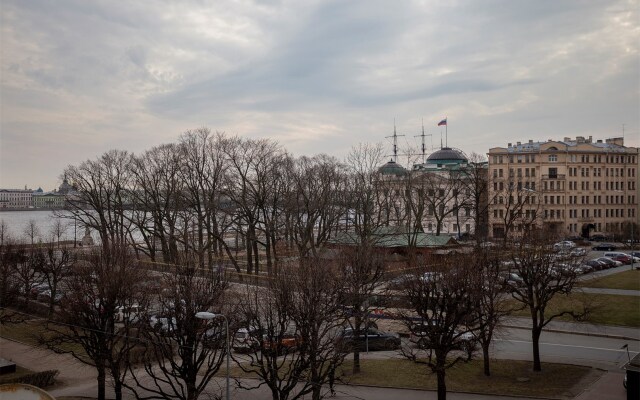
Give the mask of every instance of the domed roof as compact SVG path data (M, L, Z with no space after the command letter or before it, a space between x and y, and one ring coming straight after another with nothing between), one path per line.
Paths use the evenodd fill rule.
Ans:
M378 172L384 175L391 175L402 176L404 175L408 172L405 168L398 164L392 159L391 160L379 168Z
M427 159L427 163L443 163L447 162L456 163L464 163L468 162L468 161L462 152L448 147L445 147L431 154Z

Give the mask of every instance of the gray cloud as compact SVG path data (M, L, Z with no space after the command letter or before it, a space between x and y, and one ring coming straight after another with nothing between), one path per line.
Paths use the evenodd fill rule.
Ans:
M203 125L233 134L276 138L295 153L327 152L340 156L358 141L380 141L392 131L394 117L409 145L419 131L422 117L436 144L441 131L433 125L442 117L449 116L449 143L468 151L481 151L511 141L592 134L599 138L619 135L624 122L629 144L639 145L638 44L640 40L637 0L599 1L518 1L498 0L441 2L425 1L391 3L384 1L307 1L173 2L161 0L129 3L71 0L22 2L5 0L1 12L1 58L0 187L54 187L60 171L52 171L45 160L55 154L57 166L92 158L113 147L139 151L174 139L184 130Z

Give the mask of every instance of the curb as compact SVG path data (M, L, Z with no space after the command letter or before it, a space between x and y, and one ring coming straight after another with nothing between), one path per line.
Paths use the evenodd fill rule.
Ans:
M570 334L586 336L600 337L632 341L640 341L640 337L633 337L594 332L573 331L557 329L551 329L543 328L543 331L547 332L551 332L565 334ZM531 327L522 326L516 325L501 325L501 327L506 328L516 329L531 330Z

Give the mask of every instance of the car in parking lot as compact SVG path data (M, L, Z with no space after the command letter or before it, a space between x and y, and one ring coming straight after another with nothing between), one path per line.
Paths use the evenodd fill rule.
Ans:
M631 264L633 260L632 256L629 255L625 253L619 252L606 252L605 254L604 252L604 257L608 257L616 261L618 261L624 264Z
M233 339L232 343L232 347L234 351L239 352L250 352L255 350L260 347L259 338L257 329L250 327L246 328L239 328L236 332Z
M605 263L605 264L607 267L608 268L612 268L624 265L621 262L614 260L608 257L600 257L596 259L597 261Z
M372 350L395 350L399 348L401 344L401 340L398 334L389 332L380 331L372 327L367 329L363 329L359 335L355 335L353 329L348 326L338 333L336 339L336 343L340 345L345 346L344 349L350 352L357 348L357 349L361 351Z
M572 241L562 241L554 244L553 247L555 251L565 250L569 250L574 248L577 245Z
M600 243L592 247L593 250L600 251L613 251L617 249L617 247L615 244L609 243Z
M597 259L594 259L586 261L583 263L593 268L593 270L597 271L602 270L608 268L608 265L605 263L597 260Z
M585 248L573 248L569 254L569 255L575 257L580 257L586 255L587 251Z

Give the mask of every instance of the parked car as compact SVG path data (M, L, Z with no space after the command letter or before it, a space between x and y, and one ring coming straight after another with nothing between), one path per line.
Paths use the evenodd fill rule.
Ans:
M633 258L629 255L625 253L619 252L606 252L608 253L604 253L604 257L608 257L616 261L618 261L624 264L631 264L633 260Z
M410 274L404 274L396 277L387 282L387 288L391 290L400 290L404 289L412 282L417 279L416 275Z
M46 289L38 294L37 297L37 301L47 303L50 301L51 297L51 291L50 289ZM57 290L54 300L54 303L59 303L63 299L65 295L61 290Z
M594 271L595 269L594 267L586 263L582 263L577 267L579 271L583 274L589 273Z
M597 261L604 262L607 266L607 268L612 268L624 265L621 262L614 260L608 257L600 257L596 259Z
M586 255L587 252L586 249L582 248L573 248L569 254L569 255L575 257L580 257Z
M593 250L600 251L613 251L617 249L617 247L615 244L609 243L601 243L597 245L592 247Z
M633 251L629 253L631 256L635 257L640 258L640 251Z
M149 322L152 328L159 332L163 334L171 333L175 328L177 322L175 317L173 317L162 315L152 315Z
M397 333L393 333L381 331L371 327L364 331L364 330L356 337L353 332L352 328L345 328L336 336L336 343L345 346L346 351L352 351L356 348L362 351L366 351L368 346L368 350L394 350L399 348L401 344L401 339Z
M513 288L523 286L524 282L521 276L518 274L514 272L508 273L505 272L500 275L503 280L504 280L505 284Z
M585 261L584 264L585 264L592 267L594 271L595 270L602 270L608 268L608 266L606 263L596 260L598 259L593 259L591 260Z
M236 332L233 339L232 346L233 350L237 352L251 352L255 350L260 346L258 334L257 329L250 327L248 328L239 328Z
M582 273L581 269L580 271L578 267L578 266L570 264L560 263L561 264L556 264L552 267L556 272L558 274L562 276L575 276Z
M263 352L274 353L278 355L281 355L293 352L295 352L302 343L302 339L297 334L288 332L281 335L277 333L271 337L268 335L263 335Z
M577 245L572 241L562 241L554 244L553 247L555 251L566 250L572 249Z
M38 283L31 286L30 293L31 297L36 298L38 297L38 295L47 290L51 290L48 283Z
M115 314L115 322L124 322L128 321L133 322L137 322L141 313L141 309L139 305L135 304L130 306L120 306L116 307Z

